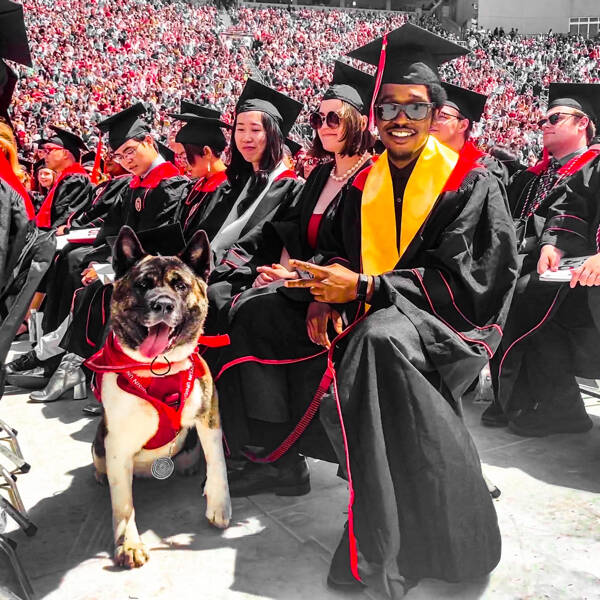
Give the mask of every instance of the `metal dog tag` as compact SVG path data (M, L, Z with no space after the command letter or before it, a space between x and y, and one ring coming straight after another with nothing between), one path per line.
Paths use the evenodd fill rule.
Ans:
M162 480L169 478L173 474L174 470L174 463L170 458L166 457L162 457L154 460L151 467L151 472L153 477L157 479Z

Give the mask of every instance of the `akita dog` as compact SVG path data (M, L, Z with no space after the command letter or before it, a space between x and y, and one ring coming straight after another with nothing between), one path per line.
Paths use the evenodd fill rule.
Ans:
M95 391L104 406L104 417L98 428L92 451L96 477L101 482L108 479L112 506L116 564L129 568L142 566L150 557L137 532L132 494L132 475L164 478L170 476L175 464L179 470L186 470L199 455L198 443L195 452L183 449L189 431L195 427L206 459L206 517L215 527L226 528L230 522L231 508L216 391L207 365L196 351L199 341L210 344L210 339L201 336L208 308L206 279L210 270L210 253L208 239L203 231L197 233L178 257L154 256L146 253L134 232L125 225L120 231L113 253L113 266L116 278L111 303L111 331L103 348L85 363L96 373Z

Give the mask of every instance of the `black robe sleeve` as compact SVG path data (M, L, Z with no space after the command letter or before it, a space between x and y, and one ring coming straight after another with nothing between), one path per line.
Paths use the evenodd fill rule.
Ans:
M88 176L75 174L67 177L61 182L55 192L52 204L51 215L51 227L57 227L65 224L68 218L73 212L83 210L89 204L92 187Z
M75 212L69 217L68 224L71 229L101 227L104 221L111 209L117 202L123 191L127 189L132 176L124 175L104 182L99 184L92 189L90 199L85 205Z
M3 286L5 281L5 270L16 235L21 228L25 226L28 221L24 203L22 197L7 183L0 178L0 290Z

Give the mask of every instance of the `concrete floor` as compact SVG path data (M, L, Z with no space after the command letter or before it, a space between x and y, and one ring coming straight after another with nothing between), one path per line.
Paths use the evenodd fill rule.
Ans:
M299 499L263 495L233 500L233 524L227 531L215 530L205 520L200 477L175 477L167 481L135 481L134 492L138 527L151 551L151 561L141 569L128 571L113 568L111 557L112 538L109 490L96 484L92 474L90 446L98 420L82 415L83 401L60 401L46 405L28 404L26 394L5 395L0 402L0 418L19 430L18 439L32 470L18 479L19 488L30 517L40 527L37 534L29 539L9 520L10 537L18 543L17 552L32 581L37 600L170 600L174 599L233 600L266 598L280 600L336 600L345 596L328 589L325 582L329 560L345 522L346 486L336 475L336 466L311 460L312 493ZM484 405L466 401L466 419L480 452L486 474L503 490L496 506L503 538L503 555L500 564L487 580L458 585L425 580L407 594L408 600L476 600L600 599L600 402L590 397L586 400L596 428L584 435L558 435L540 439L523 439L503 429L485 429L478 422ZM0 584L22 595L4 556L0 554ZM376 590L353 597L381 600Z

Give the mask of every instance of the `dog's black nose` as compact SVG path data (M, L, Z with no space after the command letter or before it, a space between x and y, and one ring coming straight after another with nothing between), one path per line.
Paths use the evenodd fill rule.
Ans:
M171 298L162 296L154 299L150 302L150 311L157 312L165 314L170 314L175 308L173 300Z

